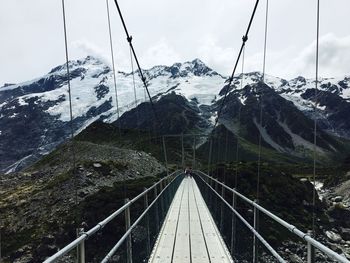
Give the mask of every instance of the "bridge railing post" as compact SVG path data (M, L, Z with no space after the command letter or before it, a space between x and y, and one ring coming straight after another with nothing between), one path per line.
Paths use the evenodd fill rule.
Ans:
M218 211L218 201L219 199L216 194L214 194L215 202L214 207L215 215L217 215ZM214 191L218 193L218 185L217 181L214 181L215 186L214 190L216 190ZM216 220L217 224L219 224L218 220L217 222Z
M132 241L131 232L127 238L127 263L132 263ZM125 211L125 219L126 231L128 231L131 225L130 212L130 207L127 207ZM128 197L126 200L125 198L125 203L128 203L129 201Z
M220 221L220 231L223 231L223 225L224 221L223 223L224 217L224 204L225 203L221 202L221 206ZM222 187L221 190L221 194L222 198L226 199L225 198L225 189L223 185L220 187Z
M315 249L309 241L307 244L307 263L314 263L315 261ZM308 230L308 234L311 236L313 236L313 232L312 230Z
M182 169L185 169L185 159L184 144L184 137L182 132L181 136L181 140L182 154Z
M165 137L163 135L162 137L163 149L164 153L164 157L166 168L167 175L169 175L168 162L167 157L167 153L165 141Z
M164 195L161 195L159 200L160 200L161 216L162 219L164 216ZM159 185L160 185L160 190L159 192L160 194L165 186L163 186L163 182L165 181L161 181Z
M83 241L78 245L77 250L77 262L80 263L85 263L85 241ZM80 237L84 232L84 228L78 228L77 231L77 237Z
M258 242L257 238L255 234L253 234L253 263L257 263L258 261ZM259 216L258 213L259 213L258 209L254 206L254 210L253 208L254 214L254 228L257 232L258 230L259 220ZM258 200L254 200L255 203L258 203Z
M158 202L156 202L155 205L155 218L157 231L159 231L159 217L158 206ZM154 199L156 199L158 194L157 193L157 187L158 186L154 187Z
M208 165L208 176L210 176L211 167L212 151L212 143L213 145L212 140L213 139L209 138L209 150Z
M145 219L146 221L146 244L147 254L149 257L151 252L150 245L150 237L149 220L149 214L148 212ZM148 199L148 195L147 192L144 196L144 207L145 211L147 209L149 205ZM148 188L144 188L144 191L148 190L146 189Z
M192 168L195 169L196 165L196 136L194 136L193 141L193 159Z
M232 218L231 225L232 223L231 240L231 254L233 258L235 255L236 237L236 217L234 213L232 213ZM233 192L232 199L232 206L235 211L236 209L236 197L235 192ZM236 190L235 188L234 190Z

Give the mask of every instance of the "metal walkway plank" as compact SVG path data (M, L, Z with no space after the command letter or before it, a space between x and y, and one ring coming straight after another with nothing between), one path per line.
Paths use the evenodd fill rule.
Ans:
M233 262L224 242L221 237L194 179L190 177L183 180L173 200L162 228L152 252L149 262L154 263L206 263L224 263Z
M191 258L190 242L190 238L189 233L190 235L189 212L189 179L185 178L183 181L184 192L181 204L180 212L179 217L175 243L173 255L173 262L175 263L190 262Z
M210 263L206 241L203 231L203 228L199 212L198 204L195 195L194 182L192 179L190 183L189 203L191 208L190 211L190 229L191 249L192 263Z
M233 262L233 261L227 248L213 219L196 183L194 181L194 190L198 206L200 216L203 227L204 235L206 239L211 263L216 263Z
M178 215L180 210L181 202L184 190L182 184L177 191L172 202L161 230L152 253L151 258L153 258L152 262L158 263L165 262L171 262L171 260L173 249L176 232L176 228L178 219Z

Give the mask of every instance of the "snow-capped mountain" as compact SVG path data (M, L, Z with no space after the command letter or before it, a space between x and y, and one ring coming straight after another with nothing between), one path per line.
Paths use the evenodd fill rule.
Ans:
M68 138L70 133L69 124L70 118L66 66L62 65L53 69L46 75L28 82L17 84L9 84L0 88L0 160L1 158L0 170L13 171L20 169L36 160L42 155L52 150L55 146ZM176 132L184 126L209 133L216 116L217 105L223 94L222 90L227 79L208 67L201 60L196 59L189 62L175 64L171 66L156 66L144 72L148 82L150 91L156 103L162 104L162 109L167 110L172 106L167 117L163 122L164 129ZM116 108L116 97L113 79L113 74L110 67L93 57L89 56L85 59L69 62L74 124L74 132L78 132L97 119L101 119L108 122L115 122L121 116L119 123L128 126L133 126L131 119L136 120L135 110L136 106L147 108L145 91L136 71L135 74L135 95L133 84L133 73L117 72L117 85L119 113ZM320 120L321 127L327 131L340 136L350 137L349 105L350 93L350 78L346 77L341 79L322 79L320 86L318 113L316 117ZM299 77L290 81L266 75L265 83L273 90L274 97L284 99L278 103L284 104L288 102L290 106L301 112L308 119L315 117L312 113L314 97L314 81ZM257 72L251 72L234 78L229 96L234 96L238 98L240 104L248 108L249 103L256 95L249 87L254 85L261 80L261 74ZM143 109L138 119L137 127L143 128L142 119L145 126L148 118ZM170 118L175 116L179 117L179 111L185 118L185 123L177 123ZM285 147L285 143L273 142L280 146L274 148ZM255 127L263 134L264 130L255 123ZM224 125L224 119L220 122Z
M18 84L8 84L0 88L0 157L1 161L0 170L15 171L38 159L42 155L50 151L58 144L68 138L70 131L69 126L70 114L69 107L66 65L64 64L53 69L46 75L33 80ZM72 110L74 121L74 128L75 134L98 118L111 122L118 118L118 113L116 107L116 97L113 79L113 74L110 67L93 57L89 56L82 60L69 62L71 86ZM224 81L223 77L208 67L198 59L191 62L177 63L170 67L164 66L156 66L144 72L150 85L150 93L153 95L165 93L169 90L182 91L182 94L188 97L194 96L204 103L210 104L215 97L216 92ZM119 111L119 115L133 108L138 104L147 100L142 84L135 71L136 97L133 88L133 77L131 73L117 72L117 84Z
M316 83L315 79L306 79L300 76L291 80L287 80L280 78L267 75L265 77L265 83L272 88L282 97L291 102L301 111L312 119L317 118L320 127L333 134L347 138L350 138L350 118L348 117L350 113L350 77L346 76L342 78L321 78L318 83L317 100L317 113L314 112L315 102L315 95ZM256 83L262 78L261 73L257 72L244 74L243 80L244 85ZM234 79L235 89L240 89L241 76L239 76ZM244 95L241 99L244 100Z

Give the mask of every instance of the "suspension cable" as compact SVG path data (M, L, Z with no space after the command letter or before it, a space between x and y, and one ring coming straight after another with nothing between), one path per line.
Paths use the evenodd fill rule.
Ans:
M151 107L155 117L157 121L158 119L157 114L155 110L154 104L148 88L148 84L147 83L146 78L143 73L138 59L133 45L132 40L133 39L131 35L129 35L122 13L117 0L114 0L116 6L122 23L127 39L128 42L133 55L137 66L139 71L140 77L146 90L148 96L150 101Z
M69 100L70 122L70 135L71 145L72 159L73 171L72 171L74 179L73 180L75 192L75 204L77 207L78 203L78 193L77 186L78 188L76 173L76 153L74 139L73 115L72 96L71 92L70 77L69 61L68 42L67 34L66 17L65 4L65 0L62 0L62 12L63 18L64 36L65 50L66 66L67 76L68 94ZM78 226L78 216L77 211L76 209L75 222L77 228Z
M269 0L266 0L266 9L265 26L264 45L263 64L262 85L264 84L265 78L266 59L267 47L267 42L268 22L268 21ZM257 202L259 202L260 192L260 181L261 165L262 139L262 135L260 131L259 132L258 153L258 162L257 181L256 196ZM261 89L259 96L260 111L259 116L259 123L262 128L263 126L263 90Z
M237 190L238 182L238 170L239 152L239 142L240 138L241 118L241 113L242 105L240 102L238 112L238 124L237 131L236 154L236 160L235 179L235 187ZM245 54L245 46L242 53L242 66L241 81L240 85L241 91L243 90L244 72Z
M250 19L245 35L242 38L242 44L237 58L231 75L228 83L226 91L225 89L225 94L221 104L219 108L218 115L215 122L214 129L215 129L218 123L221 113L226 101L227 96L229 91L229 87L230 87L233 81L233 78L235 74L237 66L243 51L245 45L248 39L248 35L254 18L259 2L259 0L257 0L254 7L253 12Z
M316 72L315 89L315 93L314 114L314 136L313 157L313 205L312 226L312 230L314 237L315 235L315 220L316 214L315 216L316 195L315 183L316 179L316 163L317 155L316 157L317 145L317 115L318 93L318 89L319 67L319 43L320 21L320 0L317 0L317 10L316 41Z
M213 131L214 131L218 124L219 118L220 120L221 113L225 104L227 96L229 91L229 87L230 87L233 81L233 78L235 74L238 64L242 54L243 50L248 39L248 35L259 3L259 0L257 0L254 7L245 35L242 38L242 44L237 58L232 72L227 85L226 86L225 94L218 111L217 117L214 124ZM209 168L211 164L212 155L211 150L212 152L212 141L210 137L211 137L210 135L209 140L210 145L209 148L208 173L209 172Z
M119 104L118 99L118 95L116 78L115 65L114 56L114 52L112 35L110 17L110 13L108 0L106 0L107 13L108 23L109 34L110 46L111 56L112 62L113 78L114 82L115 98L117 110L117 114L118 120L120 117ZM120 125L118 125L119 130L119 134L121 137L121 129Z

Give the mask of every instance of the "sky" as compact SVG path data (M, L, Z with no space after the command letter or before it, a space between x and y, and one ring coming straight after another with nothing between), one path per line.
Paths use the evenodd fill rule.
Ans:
M142 67L146 69L156 65L171 65L176 62L184 62L198 58L222 75L230 75L241 44L241 39L248 24L255 0L118 0ZM5 83L19 83L44 75L52 68L65 62L62 14L62 0L0 0L0 87ZM315 76L316 0L269 0L268 32L266 70L267 74L290 79L300 75L310 78ZM96 56L107 63L111 64L106 5L106 0L66 0L67 23L69 54L70 59L81 59L88 55ZM320 42L320 76L327 77L350 75L350 33L349 20L350 0L320 0L321 5ZM256 16L253 22L246 48L244 72L262 71L266 0L260 0ZM108 0L110 5L116 69L122 71L131 71L129 51L128 44L113 0Z

